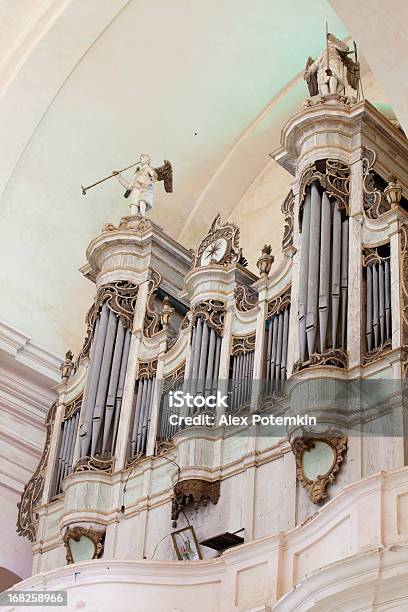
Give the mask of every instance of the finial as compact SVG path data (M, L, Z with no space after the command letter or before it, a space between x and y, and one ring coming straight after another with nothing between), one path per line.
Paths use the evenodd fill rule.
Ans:
M271 253L272 249L270 245L265 244L262 249L262 253L260 257L257 262L257 266L262 277L266 277L269 275L272 265L274 261L274 257Z
M165 296L163 300L163 309L160 316L161 316L161 321L163 328L165 328L169 325L170 319L175 310L171 305L171 300L169 296Z
M401 200L402 194L402 188L397 177L391 175L387 186L384 190L384 194L389 205L393 208L398 206Z

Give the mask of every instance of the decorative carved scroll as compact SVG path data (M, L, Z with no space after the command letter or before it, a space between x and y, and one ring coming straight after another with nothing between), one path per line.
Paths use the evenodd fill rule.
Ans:
M137 377L140 381L140 379L146 379L154 377L156 375L158 359L156 358L146 361L140 361L138 371Z
M170 438L165 438L167 439L156 440L155 445L155 456L160 456L165 454L169 451L174 449L175 447L173 440Z
M143 330L144 336L149 338L163 329L161 321L160 313L155 304L154 299L155 291L159 286L162 278L159 272L153 269L151 272L151 277L149 281L148 297L144 322L144 328Z
M254 350L256 341L256 333L252 333L242 336L233 336L232 341L232 350L231 354L234 355L245 354Z
M405 357L402 366L402 376L406 383L404 384L408 384L408 303L408 222L400 222L400 247L401 251L400 264L400 280L401 292L400 296L401 304L401 323L402 327L401 331L402 341L402 346L404 350Z
M374 172L372 170L376 160L376 152L372 149L363 147L362 165L363 177L364 209L365 214L368 218L375 219L388 210L389 210L390 206L387 202L383 192L376 184Z
M347 369L348 365L348 352L340 348L332 348L322 353L315 353L311 355L309 360L303 363L297 361L292 368L294 373L309 367L324 366L337 367L343 369Z
M287 306L291 304L291 285L289 285L280 295L267 302L267 319L271 319L275 315L279 314L284 311Z
M69 543L70 538L76 542L79 542L82 536L88 538L94 546L94 553L92 559L96 559L101 557L103 550L105 531L98 530L77 526L75 527L69 527L64 534L63 540L67 551L66 556L67 563L70 564L74 563Z
M282 241L282 249L284 253L293 246L294 220L294 200L295 200L293 191L291 189L282 204L281 210L285 218L284 234Z
M87 332L83 347L77 359L76 366L82 358L88 356L94 333L96 320L103 304L107 303L108 308L117 314L125 328L131 329L135 310L138 291L138 285L127 281L117 281L103 285L99 289L95 301L87 313L85 320Z
M81 393L73 400L65 406L63 418L62 420L65 421L69 419L80 410L82 402L83 397L83 393L81 390Z
M345 210L348 215L349 209L348 205L350 193L350 170L348 165L338 160L328 159L326 161L326 185L325 187L327 195L337 201L340 209Z
M164 393L170 390L173 389L176 384L184 380L186 362L184 361L182 363L164 377L163 389Z
M17 504L18 509L17 532L20 536L27 536L31 543L35 541L38 523L38 520L35 515L35 508L40 501L43 491L46 471L49 455L52 432L56 414L57 402L55 402L48 411L45 423L46 433L46 438L43 452L36 470L24 489L21 497L21 501Z
M192 315L192 326L195 326L198 317L200 317L207 322L207 324L222 336L225 316L225 302L221 300L213 300L211 299L198 304L193 308Z
M74 468L74 472L95 471L101 471L109 474L113 473L114 461L114 457L111 456L110 453L105 453L97 456L84 457L79 460Z
M298 437L292 443L292 448L296 461L296 474L299 481L308 493L310 499L313 503L317 504L322 502L328 498L326 491L327 486L334 482L336 475L339 470L344 459L343 455L347 447L347 439L344 435L339 437L315 438ZM327 473L323 475L318 475L315 480L311 480L304 474L303 459L304 453L309 451L314 448L316 441L320 441L329 445L333 451L333 461L331 466Z
M258 294L253 288L241 284L237 284L234 291L235 298L235 302L237 310L241 312L246 312L252 310L257 306L258 300Z
M218 502L220 495L220 480L211 482L203 479L189 479L180 481L174 486L174 497L172 503L171 517L173 522L173 527L177 526L178 517L183 508L193 502L195 510L198 510L201 502L205 508L210 500L214 505Z
M299 190L300 204L302 205L306 192L307 187L312 183L317 180L325 191L329 198L333 198L338 203L340 210L344 210L348 215L349 211L350 179L350 170L348 165L338 160L332 159L319 160L308 165L302 172L299 183ZM302 206L300 206L300 218L302 211Z

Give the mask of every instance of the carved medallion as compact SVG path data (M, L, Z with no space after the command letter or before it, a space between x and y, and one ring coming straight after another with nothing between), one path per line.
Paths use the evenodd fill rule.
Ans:
M344 436L336 437L311 438L302 437L296 438L292 443L292 449L295 456L296 464L296 474L299 481L308 493L310 499L313 503L317 504L326 500L328 496L326 489L329 484L333 483L343 461L343 456L347 447L347 438ZM327 445L331 451L331 456L326 470L324 474L317 474L313 477L308 472L305 465L305 454L313 451L316 447L317 443Z

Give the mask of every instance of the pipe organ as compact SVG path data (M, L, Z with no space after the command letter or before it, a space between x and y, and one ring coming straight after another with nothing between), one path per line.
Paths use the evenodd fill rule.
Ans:
M366 101L355 103L335 94L305 106L283 126L280 148L271 155L292 177L291 189L281 208L286 220L281 252L275 265L267 244L258 263L259 276L250 270L241 250L238 226L217 216L193 254L169 236L157 224L143 217L124 217L118 227L108 223L89 246L82 272L96 287L96 298L86 318L86 340L69 376L60 384L58 401L49 414L47 442L39 467L23 494L19 512L19 532L32 538L38 572L52 558L70 528L103 530L106 558L140 558L151 555L156 531L165 534L172 518L189 511L189 499L199 508L206 504L207 527L197 519L197 529L209 537L213 532L245 530L245 540L266 534L258 524L256 491L264 490L263 510L270 518L269 532L292 528L315 512L315 505L325 503L329 484L334 496L344 485L384 466L381 445L364 443L348 429L343 410L341 420L330 402L317 406L302 384L405 378L408 341L408 267L407 240L408 146L405 136ZM261 426L245 438L216 420L226 411L232 415L263 413L266 405L282 414L317 414L321 420L318 437L312 426L285 425L285 434L266 435ZM281 518L271 508L270 490L282 488L281 473L289 483ZM202 403L172 408L170 391L200 397ZM188 426L169 417L195 417L205 412L213 418L213 424ZM227 408L205 404L217 391L228 396ZM405 464L404 448L399 445L391 461L394 468ZM382 402L382 419L403 408ZM324 473L321 469L322 452L335 454ZM146 533L157 520L161 526ZM269 231L274 232L273 211ZM239 487L230 484L241 477ZM138 543L126 545L134 537Z

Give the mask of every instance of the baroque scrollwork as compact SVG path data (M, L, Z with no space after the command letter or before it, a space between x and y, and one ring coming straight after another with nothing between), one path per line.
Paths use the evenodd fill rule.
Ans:
M95 471L101 471L109 474L113 473L114 461L114 457L112 457L110 453L106 453L96 456L84 457L79 460L75 466L74 472Z
M146 361L140 361L139 366L137 378L139 379L146 379L154 377L156 375L158 359L156 358Z
M348 365L348 356L346 351L340 348L336 348L334 349L330 349L321 354L315 353L311 355L309 361L302 363L298 361L294 364L293 371L294 373L306 368L311 367L324 366L337 367L343 369L347 369Z
M336 159L328 159L324 160L318 160L308 165L303 171L300 178L299 187L300 204L302 204L305 196L307 187L312 183L317 180L325 191L328 197L334 199L338 203L340 210L344 210L348 215L349 211L350 181L350 170L348 165ZM300 212L303 210L301 205Z
M275 315L277 315L284 311L286 307L290 305L291 301L291 284L278 296L267 302L267 319L271 318Z
M284 253L293 246L294 222L294 203L295 199L293 191L291 189L282 204L281 209L285 219L284 233L282 241L282 249Z
M326 491L327 486L334 482L336 475L339 470L344 459L344 454L347 447L347 439L344 435L335 437L311 438L305 437L299 437L292 441L292 449L295 456L296 464L296 474L299 481L308 493L310 500L316 504L321 503L329 497ZM317 441L322 442L330 446L333 452L333 461L331 466L325 474L319 475L313 480L306 476L303 463L304 454L313 450Z
M196 325L197 318L201 317L211 327L222 336L225 316L225 302L221 300L215 300L211 299L198 304L193 308L192 315L192 326Z
M408 222L400 222L400 248L401 252L400 265L400 276L401 296L400 294L401 303L402 345L405 357L402 366L402 376L407 385L408 373Z
M118 315L122 323L127 329L131 329L135 310L138 291L138 285L127 281L117 281L103 285L99 289L95 301L89 310L85 318L86 328L86 337L81 351L77 359L76 366L82 358L88 356L90 349L94 333L96 321L103 304L107 304L108 308Z
M81 408L83 396L83 392L81 390L81 393L74 399L65 406L63 418L62 420L65 421L69 419L77 413Z
M63 538L64 544L66 548L66 559L68 564L74 563L74 561L69 541L72 540L78 543L82 537L88 538L92 543L94 547L94 551L92 559L97 559L102 555L104 542L105 530L97 530L80 526L73 527L69 527L66 531Z
M149 338L163 329L161 322L160 312L157 308L154 301L155 292L159 286L162 278L159 272L153 269L151 272L151 277L149 281L148 296L145 316L144 321L144 327L143 332L145 336Z
M241 284L237 284L234 291L235 298L235 302L237 310L241 312L246 312L252 310L257 306L258 300L258 294L253 288Z
M376 184L375 176L373 169L376 159L376 152L372 149L363 146L362 162L363 182L364 204L364 211L367 217L372 219L376 219L390 208L383 191Z
M36 470L24 489L21 497L21 501L17 504L18 509L17 532L20 536L26 536L31 542L35 541L38 523L35 513L35 507L39 504L44 488L45 474L48 461L53 427L56 413L57 403L55 402L48 411L45 423L46 433L46 438L43 452Z
M231 353L234 357L236 355L245 354L251 352L255 349L256 337L256 333L252 333L242 336L233 336L232 341L232 349Z

